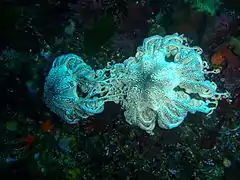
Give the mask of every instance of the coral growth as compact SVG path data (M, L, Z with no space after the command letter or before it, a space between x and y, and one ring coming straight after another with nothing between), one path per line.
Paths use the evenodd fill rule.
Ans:
M213 16L214 14L215 16L216 11L218 8L220 4L220 1L218 0L185 0L185 2L190 3L190 4L192 8L202 12L204 12L208 13Z

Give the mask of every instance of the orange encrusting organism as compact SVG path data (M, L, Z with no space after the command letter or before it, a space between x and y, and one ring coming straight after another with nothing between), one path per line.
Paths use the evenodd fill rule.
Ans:
M54 128L51 121L49 120L45 120L47 121L42 122L41 127L40 127L43 132L49 132L54 129Z
M221 65L225 60L225 59L222 53L222 50L217 51L211 58L211 61L212 65L217 66Z

